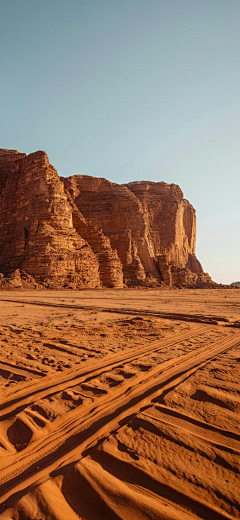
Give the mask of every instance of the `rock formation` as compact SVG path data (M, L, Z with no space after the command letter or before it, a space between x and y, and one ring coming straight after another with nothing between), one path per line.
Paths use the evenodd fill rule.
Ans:
M96 287L100 285L99 271L97 258L88 244L74 229L72 221L72 210L63 186L56 171L49 163L47 156L44 152L38 152L25 156L7 150L0 153L1 160L0 165L4 165L0 174L2 188L1 192L0 223L0 273L9 274L18 268L25 271L41 282L47 281L54 286L71 286Z
M185 199L179 186L162 182L158 183L144 181L130 183L126 185L119 185L104 179L80 175L76 175L69 178L62 178L65 188L86 220L103 232L108 238L113 248L117 250L122 266L125 285L154 285L164 282L169 286L176 285L199 286L211 283L210 277L203 271L202 267L195 254L196 234L196 216L195 211L191 204Z
M0 272L14 285L13 279L21 287L21 275L25 284L29 283L30 278L34 276L35 283L49 287L92 287L155 286L163 284L170 286L206 286L212 283L209 275L205 274L195 254L196 228L196 220L195 211L189 202L183 199L182 192L178 185L143 181L119 185L103 179L79 175L60 179L55 169L49 163L47 156L44 152L36 152L27 156L12 150L0 150Z

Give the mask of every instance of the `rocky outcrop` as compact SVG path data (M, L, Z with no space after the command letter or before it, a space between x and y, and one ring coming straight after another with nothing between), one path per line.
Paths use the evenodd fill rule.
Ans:
M0 272L7 275L17 269L21 269L32 275L37 280L55 286L65 286L96 287L100 285L99 271L97 258L88 244L74 229L72 219L72 210L63 186L56 171L49 163L47 156L44 152L38 152L19 158L14 159L12 152L9 152L11 159L11 171L8 172L7 168L1 170L2 188L1 192L0 221ZM9 153L6 151L6 159Z
M209 275L204 273L202 267L195 254L196 234L196 216L195 211L191 204L185 199L179 186L162 182L158 183L144 181L130 183L126 185L118 185L104 179L80 175L76 175L66 179L62 178L66 189L87 221L100 230L107 236L113 249L117 250L122 266L125 284L129 286L139 285L152 286L163 282L169 286L202 286L212 283Z
M34 277L23 271L22 272L18 269L16 269L16 270L12 272L10 276L6 277L1 273L0 274L0 289L20 289L18 288L25 289L37 289L43 287L42 285L37 283Z
M145 235L145 216L140 202L137 198L127 187L118 185L103 179L78 175L67 179L63 179L65 187L72 197L78 209L89 223L96 228L100 230L109 241L113 250L116 250L121 261L125 285L138 285L142 283L146 280L146 268L150 271L154 271L156 279L160 279L159 274L149 255L149 248L143 245L142 249L146 250L146 254L149 258L144 260L146 265L143 265L139 255L138 246L144 241Z
M211 285L211 279L204 272L195 254L196 228L196 220L195 211L189 202L184 199L181 189L177 185L142 181L120 186L104 179L80 175L60 179L55 169L49 163L47 156L44 152L36 152L27 156L11 150L0 150L0 272L6 277L8 285L25 283L55 287L92 287L155 286L163 284L170 286L200 286Z

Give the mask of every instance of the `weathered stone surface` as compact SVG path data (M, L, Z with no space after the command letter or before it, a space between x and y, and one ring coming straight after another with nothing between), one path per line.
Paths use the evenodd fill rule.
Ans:
M87 241L98 259L99 267L99 273L101 284L105 287L123 288L123 276L122 265L117 253L117 251L112 249L109 239L99 230L83 217L83 216L75 204L70 194L71 190L65 190L68 196L68 200L72 208L73 225L79 235Z
M137 285L145 283L148 277L153 276L153 279L159 283L162 279L156 264L151 246L148 242L148 236L146 230L146 215L143 209L141 202L127 186L118 185L104 179L78 175L64 180L65 187L71 194L79 210L90 223L101 231L109 240L113 249L117 250L120 259L123 267L124 279L125 284L130 285Z
M47 156L44 152L36 152L27 156L11 150L0 150L0 272L4 274L7 285L29 284L51 287L116 287L144 285L149 286L164 284L171 286L203 286L212 284L210 277L205 274L195 254L196 228L196 220L195 211L189 202L183 199L183 194L178 185L145 181L119 185L103 179L80 175L60 179L55 169L49 163Z
M107 180L81 175L77 175L63 180L66 188L71 195L76 205L87 221L103 232L109 239L113 249L117 251L123 267L124 281L126 285L154 285L164 282L168 285L194 286L208 284L212 281L209 276L204 273L202 267L195 254L196 234L196 217L195 210L187 200L183 199L183 195L179 186L162 182L158 183L144 181L130 183L126 185L118 185Z
M18 166L19 161L23 158L26 157L26 154L22 154L15 150L0 149L0 194L1 194L6 185L7 180L8 180L12 177Z
M73 227L72 218L72 210L57 172L49 163L47 156L44 152L36 152L20 159L15 161L10 151L11 157L11 162L14 166L10 172L6 168L1 170L2 185L0 215L0 271L6 275L10 274L16 269L21 269L32 275L38 281L61 286L95 287L100 285L99 270L97 258L85 240L81 238Z

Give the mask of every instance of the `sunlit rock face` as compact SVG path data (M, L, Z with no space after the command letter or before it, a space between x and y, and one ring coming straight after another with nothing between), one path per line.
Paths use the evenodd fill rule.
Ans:
M124 283L129 286L138 285L157 285L163 282L168 285L200 285L210 283L210 277L204 273L202 267L195 254L196 236L196 216L195 211L191 204L183 198L183 194L179 186L162 182L158 183L143 181L120 185L111 182L104 179L80 175L76 175L66 179L62 179L67 190L85 219L102 232L109 240L111 245L117 252L122 264Z
M60 178L53 166L49 164L47 155L41 151L26 155L13 150L0 150L0 272L9 277L17 269L31 275L38 283L55 287L92 287L155 286L165 284L171 286L203 286L212 282L210 277L205 274L195 254L196 228L196 220L195 211L189 202L183 199L182 192L178 185L143 181L119 185L100 178L78 175L68 178Z
M95 287L100 285L99 271L97 258L88 244L76 231L73 226L72 215L72 209L70 205L62 183L56 171L49 163L47 155L43 152L37 152L24 157L21 153L5 152L4 158L12 169L5 168L1 170L2 189L1 193L0 222L0 272L8 274L17 269L21 269L34 276L37 280L62 286L72 284L78 286ZM5 163L1 153L2 163Z

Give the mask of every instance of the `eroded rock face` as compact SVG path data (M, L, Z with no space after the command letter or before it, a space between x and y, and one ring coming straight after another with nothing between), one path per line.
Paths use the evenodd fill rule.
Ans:
M70 286L95 287L100 285L98 262L96 257L86 241L74 229L72 219L72 210L63 186L56 171L49 163L47 156L44 152L37 152L11 162L14 164L10 173L6 169L1 171L2 177L0 235L0 272L8 275L16 269L21 269L34 276L36 280L47 282L56 286Z
M128 285L138 285L146 280L146 267L155 272L156 279L160 279L159 274L149 255L149 247L146 247L145 240L145 216L140 202L134 194L125 186L115 184L103 179L78 175L67 179L63 179L65 188L71 195L78 209L89 223L96 228L100 230L109 241L113 250L116 250L121 261L124 278L124 283ZM145 267L142 263L139 253L139 247L146 252Z
M183 199L182 191L177 185L142 181L120 186L104 179L80 175L60 179L55 169L49 163L47 155L43 152L36 152L27 156L11 150L0 150L0 272L9 278L17 270L34 278L37 284L58 287L94 287L153 286L162 284L171 285L203 286L211 283L210 277L205 274L195 254L196 226L195 211L189 202ZM14 283L18 283L14 274Z
M117 251L122 264L125 285L156 285L164 281L166 285L199 286L211 283L210 277L204 273L202 267L195 254L196 234L196 216L195 211L191 204L183 198L183 194L179 186L162 182L158 183L144 181L130 183L126 185L119 185L103 179L80 175L77 175L63 180L65 188L71 195L76 205L87 221L103 232L109 238L112 248Z

